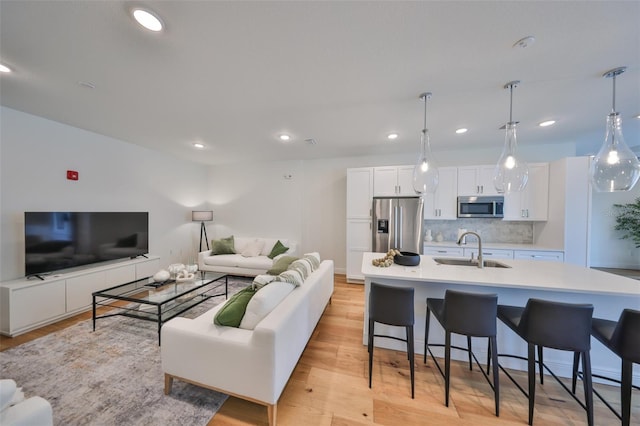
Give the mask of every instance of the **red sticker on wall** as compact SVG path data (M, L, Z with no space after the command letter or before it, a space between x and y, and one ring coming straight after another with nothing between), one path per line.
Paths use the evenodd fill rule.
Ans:
M79 179L79 175L77 171L69 170L67 170L67 179L76 181Z

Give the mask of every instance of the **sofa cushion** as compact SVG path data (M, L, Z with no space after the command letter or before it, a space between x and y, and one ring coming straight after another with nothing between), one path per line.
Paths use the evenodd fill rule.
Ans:
M284 255L286 256L281 256L274 260L273 266L265 274L272 275L278 275L286 270L292 262L300 258L293 256L288 256Z
M289 269L278 275L278 281L282 281L290 283L296 286L300 286L304 283L304 279L302 275L298 270L293 270Z
M311 262L312 266L312 270L316 270L320 266L321 260L320 256L318 252L313 252L311 253L305 253L303 256L304 258L309 260Z
M208 256L203 259L205 265L214 266L234 267L264 270L265 271L272 267L273 261L266 256L244 257L239 254L231 254L225 255Z
M264 240L259 239L255 239L247 243L242 250L240 254L245 257L254 257L259 256L265 244Z
M212 247L211 251L212 255L231 254L235 254L234 243L234 238L232 234L230 237L224 238L217 240L212 240Z
M240 324L245 312L247 305L256 292L251 286L249 286L241 290L230 298L227 301L222 308L220 308L214 318L214 323L223 326L238 327Z
M246 310L239 326L239 328L253 330L255 326L284 300L295 287L293 284L284 282L275 281L259 289L246 305Z
M284 245L280 240L278 240L272 249L268 256L271 260L272 259L277 256L286 252L289 248L285 246Z

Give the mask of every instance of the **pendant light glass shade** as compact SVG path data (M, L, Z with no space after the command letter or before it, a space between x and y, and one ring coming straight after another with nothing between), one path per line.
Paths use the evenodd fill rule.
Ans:
M625 71L625 66L607 72L602 76L613 79L613 106L612 111L607 117L607 123L605 139L602 147L590 164L590 174L592 185L596 191L603 192L630 191L640 178L640 162L637 157L626 144L622 132L620 114L615 111L615 77Z
M428 92L420 95L420 99L424 101L425 106L424 121L424 127L421 134L420 149L417 162L414 168L413 175L413 187L416 193L420 194L435 193L439 182L439 175L436 163L433 157L431 150L429 132L426 126L426 114L427 100L431 98L432 93Z
M520 81L513 81L503 86L510 89L510 113L509 122L505 125L506 130L504 146L495 168L493 182L497 193L506 194L523 190L526 186L528 179L528 167L526 163L518 159L516 155L517 145L517 141L516 132L517 122L512 121L513 89Z

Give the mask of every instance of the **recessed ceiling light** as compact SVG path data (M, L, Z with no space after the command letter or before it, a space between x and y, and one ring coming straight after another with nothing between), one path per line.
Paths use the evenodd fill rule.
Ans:
M399 134L397 133L391 133L387 135L387 138L390 140L394 140L398 138L399 136Z
M635 117L635 118L640 119L640 114L637 114Z
M7 66L3 64L0 64L0 72L5 73L10 73L12 70Z
M278 138L282 141L288 141L292 138L289 135L285 134L280 134Z
M556 121L554 120L547 120L549 121L544 121L540 123L539 124L540 127L545 127L550 126L556 123Z
M198 149L202 149L205 148L205 145L201 143L193 143L193 146Z
M161 31L163 28L163 24L160 18L154 13L148 10L137 8L132 11L134 18L139 24L148 29L155 32Z
M460 128L455 131L458 134L462 134L467 132L469 130L466 128Z

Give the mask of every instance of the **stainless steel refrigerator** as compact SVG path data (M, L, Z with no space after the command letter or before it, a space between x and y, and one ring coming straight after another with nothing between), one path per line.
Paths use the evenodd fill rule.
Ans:
M373 197L373 223L372 248L374 252L386 252L390 249L394 249L423 254L423 217L424 203L422 197Z

